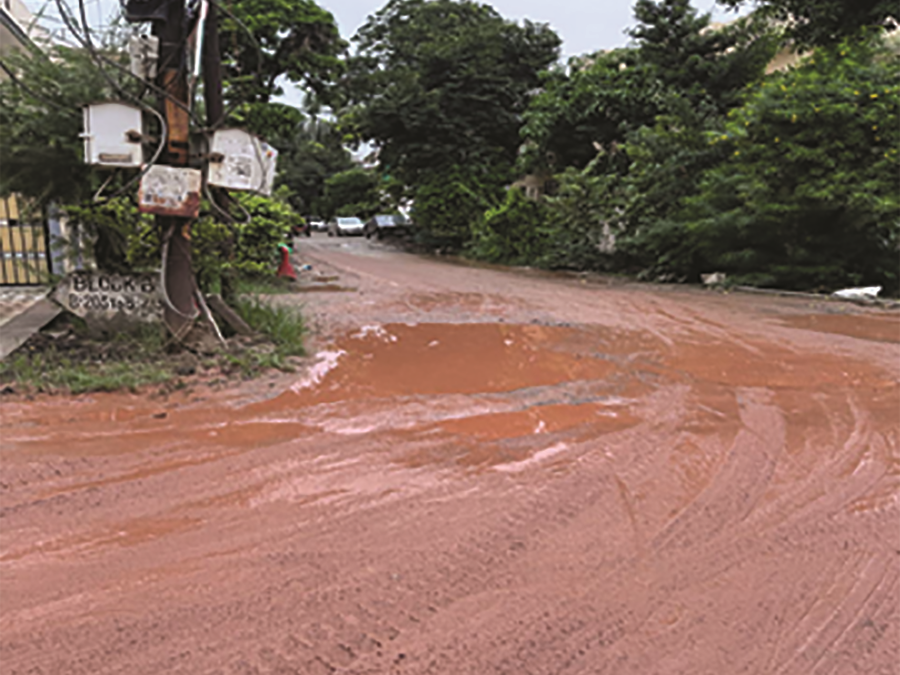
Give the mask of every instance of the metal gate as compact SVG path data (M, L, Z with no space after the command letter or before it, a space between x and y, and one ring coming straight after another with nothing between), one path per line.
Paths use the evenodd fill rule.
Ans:
M42 217L37 220L22 218L17 198L13 195L8 197L0 197L0 285L37 285L48 283L51 271L50 240L47 221Z

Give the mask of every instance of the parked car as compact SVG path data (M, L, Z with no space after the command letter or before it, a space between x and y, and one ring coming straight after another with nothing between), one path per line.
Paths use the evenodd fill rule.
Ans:
M383 214L374 216L365 223L364 234L367 238L373 237L380 238L384 236L396 236L407 232L410 224L404 216L399 214Z
M310 215L306 217L306 218L311 230L316 231L326 231L328 227L327 221L319 216L315 215Z
M328 236L335 236L362 235L364 228L364 224L358 217L335 217L328 225Z

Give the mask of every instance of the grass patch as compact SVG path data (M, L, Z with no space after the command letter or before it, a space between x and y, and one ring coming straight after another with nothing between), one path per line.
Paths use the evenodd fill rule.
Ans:
M281 358L292 356L305 356L304 339L306 329L301 315L293 309L271 305L263 301L258 297L242 297L237 300L235 309L252 329L268 337L272 342L275 348L273 354Z
M244 296L234 303L234 308L258 335L248 339L235 336L221 352L200 357L170 344L161 326L144 326L135 332L99 338L89 335L83 321L71 315L62 315L43 331L33 336L21 347L0 364L0 386L11 385L26 392L45 392L66 391L76 394L97 391L136 390L142 386L174 383L180 385L179 377L192 375L199 371L217 371L224 375L239 374L247 380L271 369L293 371L291 357L305 355L304 340L306 329L301 315L294 309L270 305L256 296Z
M17 383L35 391L67 390L74 394L96 391L136 390L140 386L163 383L173 378L174 372L161 362L123 361L76 363L63 354L54 350L36 354L19 354L0 364L0 381Z
M235 281L235 286L234 288L236 295L266 295L287 294L295 291L296 282L290 280L282 277L270 276L263 277L241 277Z

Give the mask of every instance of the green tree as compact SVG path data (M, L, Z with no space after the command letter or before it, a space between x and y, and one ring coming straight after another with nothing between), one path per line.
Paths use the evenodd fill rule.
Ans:
M766 22L754 18L742 19L715 29L710 28L711 14L698 14L688 0L637 0L633 11L638 24L628 32L636 40L639 62L652 66L663 85L701 111L722 114L739 103L743 89L749 84L760 80L777 47L778 39Z
M899 13L895 0L717 0L721 4L735 9L751 3L758 8L761 16L774 18L787 24L788 35L801 46L832 45L847 37L856 35L863 29L883 30L897 28Z
M799 67L766 81L730 119L722 135L709 135L708 144L726 147L727 160L703 173L698 194L684 200L685 208L678 218L684 231L678 246L692 254L676 261L685 275L718 268L745 282L783 287L832 289L843 285L882 284L895 294L898 289L897 255L900 244L900 196L896 183L900 165L900 94L897 76L900 60L870 43L847 43L820 49Z
M290 203L304 214L320 213L326 205L321 203L324 193L325 182L333 175L352 168L353 164L350 153L344 147L340 136L332 124L322 120L311 120L295 130L294 136L286 140L278 161L278 182L291 190Z
M333 15L311 0L235 0L227 5L228 12L221 17L219 40L229 98L249 103L268 103L273 97L283 93L279 81L283 78L292 83L301 84L320 95L342 72L343 64L340 58L347 45L341 38Z
M373 170L360 167L356 167L337 173L324 181L324 194L320 203L323 211L322 215L329 218L335 215L350 216L356 216L365 219L383 210L382 196L379 187L380 180L378 174Z
M386 172L409 185L416 185L424 174L456 166L483 177L512 164L518 151L521 117L535 88L540 84L539 74L558 58L560 39L545 25L526 22L521 26L504 19L489 6L466 0L393 0L372 16L352 40L358 45L341 90L346 99L341 118L342 128L360 140L370 141L378 149L380 162Z
M628 32L635 40L633 47L571 59L568 74L557 72L546 78L544 91L534 99L526 114L522 136L528 149L521 164L524 169L549 166L584 168L596 154L599 146L611 151L642 127L654 126L655 117L689 105L693 117L714 119L740 103L740 98L747 85L759 81L777 46L777 36L758 21L743 20L716 30L710 30L710 14L699 15L687 0L639 0L635 6L636 26ZM628 166L627 154L620 154L615 166L623 172Z
M40 203L51 201L74 203L89 198L100 182L96 171L83 163L83 141L80 137L83 127L81 108L90 102L119 98L85 51L54 44L47 52L22 53L16 52L3 55L3 63L12 71L15 78L0 82L0 194L15 192L35 199ZM120 82L126 88L131 82Z
M523 172L572 166L583 168L596 156L598 146L611 147L615 143L622 143L629 131L652 122L664 104L665 93L663 85L652 67L639 61L639 52L634 49L618 49L610 52L570 59L568 74L558 70L545 78L542 91L534 98L525 114L521 135L526 151L518 162Z
M306 117L298 108L271 100L284 93L284 82L303 86L312 97L327 98L333 84L344 70L343 55L347 45L341 38L333 15L311 0L236 0L220 9L220 30L219 39L226 98L233 107L228 124L240 126L264 138L281 152L288 149L293 138L305 122Z

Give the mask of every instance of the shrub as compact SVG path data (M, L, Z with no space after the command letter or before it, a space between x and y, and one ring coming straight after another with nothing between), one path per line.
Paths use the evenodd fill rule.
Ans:
M709 145L723 144L728 148L727 159L702 175L699 193L685 200L679 217L696 258L691 274L714 269L730 273L737 281L785 287L830 289L846 285L882 285L892 292L898 291L897 253L900 242L900 194L897 189L900 145L900 89L896 76L899 61L868 42L844 43L834 49L821 49L798 68L770 79L750 96L744 106L732 113L723 136L709 136Z
M478 177L455 166L451 171L431 173L423 177L414 194L413 220L421 227L420 234L425 245L432 248L444 248L458 251L470 240L472 223L477 223L485 211L497 204L502 198L502 179L498 176Z
M470 253L475 257L487 261L515 265L533 265L537 263L548 246L547 235L543 225L544 217L544 208L540 202L529 199L520 188L512 188L508 190L505 202L498 207L488 210L481 219L476 220L472 226L472 238L468 247Z

